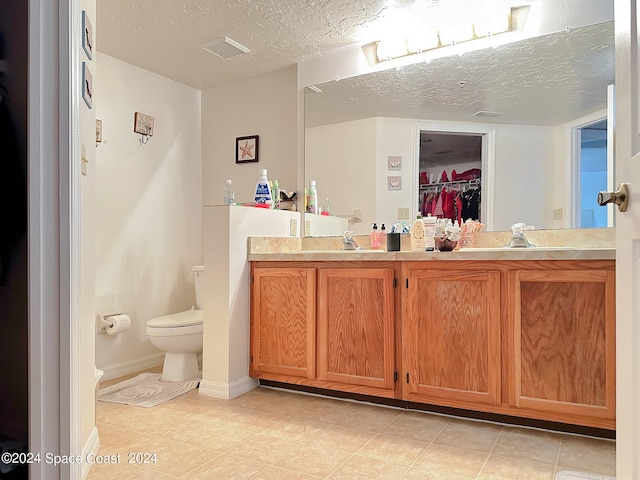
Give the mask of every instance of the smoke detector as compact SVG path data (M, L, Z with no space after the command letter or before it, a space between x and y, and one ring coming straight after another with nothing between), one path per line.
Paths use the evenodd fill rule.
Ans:
M209 52L214 54L222 58L227 58L250 52L250 49L227 37L222 37L202 45L202 48Z

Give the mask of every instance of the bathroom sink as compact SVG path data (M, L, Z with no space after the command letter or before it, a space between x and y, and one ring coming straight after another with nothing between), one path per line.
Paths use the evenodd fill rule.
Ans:
M576 247L570 246L554 246L550 247L527 247L523 248L503 247L486 247L480 248L470 247L460 248L459 251L462 252L481 252L504 251L518 251L522 252L533 251L546 251L569 250L576 250Z

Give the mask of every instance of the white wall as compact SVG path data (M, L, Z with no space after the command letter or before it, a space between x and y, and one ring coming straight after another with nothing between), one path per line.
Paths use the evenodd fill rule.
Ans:
M203 377L200 386L200 394L223 398L233 398L257 386L257 380L249 378L250 287L250 267L247 257L247 237L252 236L288 236L290 232L290 221L295 220L299 228L301 219L300 213L239 206L207 206L204 210L205 267L204 284L204 297L205 313L204 326Z
M132 328L128 331L112 337L102 333L96 335L96 365L105 371L105 379L139 369L147 361L156 364L161 361L160 352L151 345L145 333L145 322L151 318L187 309L195 304L195 293L190 266L203 263L202 226L200 92L98 52L94 79L97 99L96 114L103 124L103 141L96 150L96 175L95 184L96 202L95 229L96 313L124 312L132 318ZM140 142L140 136L132 131L135 111L155 116L154 134L144 146Z
M204 204L222 204L224 183L227 178L234 180L236 202L253 201L259 168L267 168L270 181L277 179L281 188L288 191L296 191L296 175L297 128L296 117L296 67L292 66L251 80L202 91L202 179ZM235 164L236 137L259 135L259 163Z
M362 210L362 223L349 223L349 228L360 235L371 232L372 223L379 221L376 216L376 194L375 190L376 180L376 147L377 127L376 118L368 119L307 129L305 140L305 184L308 186L310 180L316 180L320 206L326 197L330 199L333 215L350 215L356 210Z
M335 212L341 211L343 202L346 210L356 205L363 209L364 221L354 231L364 234L369 233L372 221L388 223L397 222L397 208L409 208L413 215L417 207L417 125L428 120L377 118L317 127L307 129L305 139L307 178L314 173L322 179L318 188L332 199L332 207ZM495 179L494 186L495 224L493 228L497 230L508 230L511 224L522 221L540 228L552 228L552 211L553 199L545 193L545 185L553 183L555 128L547 127L477 124L479 127L496 129ZM386 163L389 155L403 156L403 166L400 172L388 171ZM387 175L402 175L402 191L387 191ZM446 122L449 129L457 122ZM375 211L369 211L375 205Z

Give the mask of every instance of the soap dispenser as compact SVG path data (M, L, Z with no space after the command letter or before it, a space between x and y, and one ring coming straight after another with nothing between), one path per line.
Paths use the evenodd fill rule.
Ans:
M370 243L371 249L380 249L380 235L378 231L377 223L373 223L372 231L370 235Z

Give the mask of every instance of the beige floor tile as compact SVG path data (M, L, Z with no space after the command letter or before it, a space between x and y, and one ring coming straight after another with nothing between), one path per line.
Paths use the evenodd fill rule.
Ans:
M239 445L231 449L228 453L232 455L268 464L273 464L303 444L300 442L278 438L260 434L257 434Z
M205 449L214 450L220 452L225 452L239 445L255 435L256 433L233 426L212 424L193 429L184 433L181 438L182 442Z
M396 436L403 438L409 438L424 442L430 442L440 433L449 422L449 418L423 412L407 411L402 411L382 432L382 434Z
M428 472L419 468L411 467L405 474L402 478L402 480L468 480L467 478L443 473L438 473Z
M435 438L434 443L469 450L487 453L491 451L502 429L502 426L487 423L461 420L454 420L447 424L440 434Z
M132 418L136 416L135 407L107 402L97 402L96 419L98 423L105 423L126 426L130 423Z
M315 480L322 477L317 477L309 475L294 471L272 466L262 471L252 478L252 480Z
M616 455L615 444L613 441L567 435L563 435L558 462L558 466L564 468L615 476L616 464Z
M529 429L519 428L505 427L497 441L492 452L492 455L528 460L555 465L557 461L562 435L554 433Z
M353 402L332 399L318 398L313 402L305 406L305 408L300 410L293 414L294 417L306 418L332 424L339 420L349 413L353 411L354 407Z
M413 466L434 474L436 473L454 475L466 478L476 478L488 457L489 454L440 445L432 444L418 457Z
M114 480L118 479L119 480L174 480L180 478L175 476L170 475L148 469L142 466L133 466L127 470L120 476L115 477Z
M176 443L168 439L157 436L133 432L131 436L125 440L117 443L105 449L109 454L119 454L122 456L123 462L125 462L128 454L133 452L142 453L158 453L161 449L176 445Z
M243 480L253 478L257 474L267 468L266 464L261 463L228 455L221 455L185 474L181 478L187 480L209 480L213 479L236 480Z
M262 434L292 440L296 440L301 442L305 442L325 428L328 424L312 420L288 417L263 431Z
M358 455L372 457L408 465L412 464L420 455L428 444L408 439L384 435L379 434L360 449L357 453Z
M477 480L553 480L554 473L555 469L554 465L546 464L519 459L491 455L486 463Z
M276 414L289 416L306 408L311 403L315 402L315 397L307 395L303 395L292 392L285 392L263 387L259 387L233 400L235 404L251 409Z
M134 433L132 431L124 426L106 423L99 424L99 430L100 448L103 449L125 441Z
M178 477L202 465L219 456L221 453L175 442L161 449L157 453L157 463L145 464L144 468L158 472L176 476Z
M226 424L235 425L246 430L257 432L261 432L266 429L287 418L286 416L243 408L231 408L216 417L216 421Z
M354 409L335 423L338 425L377 433L385 428L395 419L400 415L400 410L393 409L368 405L356 405Z
M333 473L328 478L336 480L338 479L361 480L392 480L401 479L403 475L409 468L405 465L368 457L353 455L340 467Z
M334 425L329 425L314 436L307 443L316 447L333 449L353 453L357 451L370 440L375 437L376 433Z
M279 461L275 466L323 478L327 476L335 470L347 460L352 455L345 452L320 448L310 445L303 445Z

